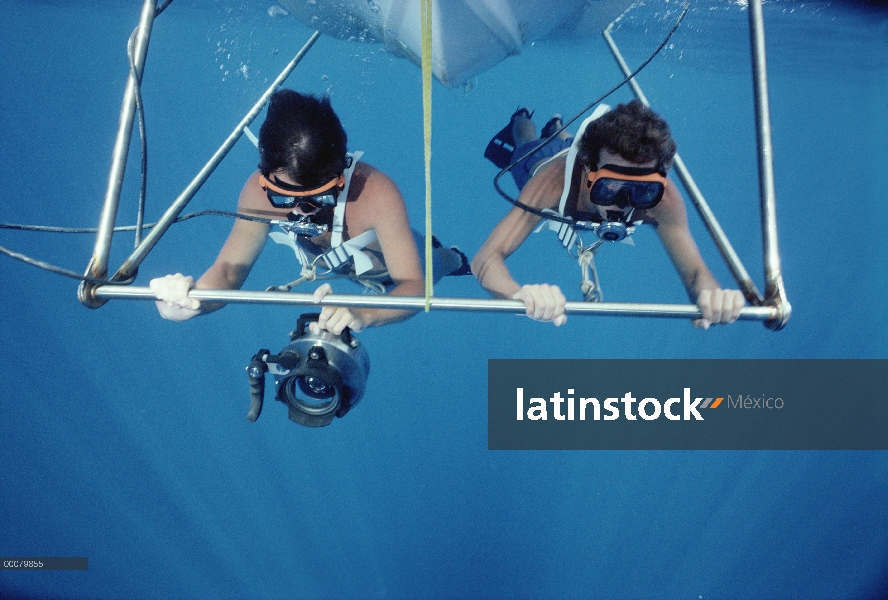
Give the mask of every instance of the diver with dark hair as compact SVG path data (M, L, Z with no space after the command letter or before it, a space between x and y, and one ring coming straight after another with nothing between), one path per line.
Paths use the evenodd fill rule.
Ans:
M237 204L239 213L283 221L282 231L269 234L270 224L238 219L213 265L198 280L178 274L153 279L150 283L161 317L178 322L222 308L222 303L203 303L187 296L190 289L240 289L269 238L293 248L305 281L343 276L360 283L375 292L404 296L423 296L424 286L421 251L425 248L424 238L410 227L405 202L395 183L383 172L361 160L362 152L347 152L347 136L327 97L319 98L284 89L272 95L266 119L259 130L259 167L246 181ZM347 327L354 331L403 320L415 314L412 310L325 307L313 328L339 334ZM433 238L434 278L470 273L467 259L457 247L445 247ZM318 304L332 289L328 282L315 289L313 300Z
M674 184L667 177L677 149L665 120L636 100L612 109L602 104L583 123L575 138L563 130L558 114L547 123L542 139L537 138L531 112L522 108L513 114L509 124L492 139L484 156L503 170L515 160L522 161L510 168L520 192L517 203L499 223L472 260L471 269L483 287L496 296L524 301L527 317L560 325L565 322L565 297L558 286L545 284L521 285L513 278L504 261L521 246L531 232L542 227L554 230L568 252L596 251L602 242L625 240L639 224L653 224L691 299L703 314L693 325L706 330L711 324L734 323L746 301L740 291L722 289L704 262L689 229L685 205ZM594 231L595 242L584 247L581 234ZM541 143L558 132L550 142Z

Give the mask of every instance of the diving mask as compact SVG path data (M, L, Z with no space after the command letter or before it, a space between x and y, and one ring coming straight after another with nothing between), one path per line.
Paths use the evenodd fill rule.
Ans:
M267 176L260 173L259 184L264 189L271 204L276 208L283 208L288 209L297 208L302 212L308 214L323 208L335 206L339 195L345 183L345 177L341 174L319 187L307 190L300 186L284 182L270 174Z
M615 205L622 209L628 206L639 209L650 209L657 205L663 197L667 180L665 174L654 168L644 168L620 166L607 164L595 171L591 171L588 177L587 186L590 190L590 201L594 204L601 206L610 206Z

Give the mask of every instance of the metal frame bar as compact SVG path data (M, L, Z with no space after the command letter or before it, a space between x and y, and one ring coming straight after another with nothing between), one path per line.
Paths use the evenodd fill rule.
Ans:
M189 202L240 138L245 130L259 114L272 95L286 79L320 36L320 31L315 31L309 39L237 125L218 149L188 185L173 202L155 225L116 272L112 280L126 280L136 272L140 263L181 213ZM118 143L125 143L122 150L115 145L115 167L119 164L118 153L122 154L122 165L111 170L118 180L115 191L109 191L101 218L103 226L98 233L95 253L86 274L96 278L104 278L107 272L108 255L120 194L126 150L131 136L132 118L130 113L127 124L121 116L121 131L118 135ZM81 302L93 309L105 304L95 294L95 285L85 282L80 286L78 293ZM146 0L146 4L153 4L152 0ZM131 92L129 83L126 92Z
M751 0L750 5L750 26L753 48L753 62L759 143L760 181L766 279L766 298L762 298L679 156L676 156L676 170L734 276L750 303L757 305L743 308L738 319L763 321L772 329L781 329L789 318L790 308L783 289L777 239L770 133L764 53L764 38L761 14L761 0ZM261 110L270 97L300 61L321 34L317 30L209 161L163 215L161 219L115 274L114 279L123 281L136 272L138 266ZM524 314L526 309L522 301L497 299L400 297L335 294L326 296L320 305L411 310L446 310ZM98 279L105 276L111 239L132 125L135 82L132 74L125 93L118 138L114 151L109 186L94 255L87 272ZM702 315L697 306L672 304L567 302L565 314L635 317L698 318ZM188 296L202 301L232 303L301 305L316 307L311 294L230 290L195 290ZM83 283L78 295L85 305L95 308L112 299L155 300L150 288L142 287ZM136 46L136 70L140 79L154 10L153 0L145 0ZM609 33L612 23L603 33L624 74L631 74ZM636 81L629 80L634 92L644 104L648 103Z
M750 0L749 5L749 20L751 40L758 146L760 193L766 296L765 303L774 306L777 310L776 318L765 323L768 327L776 330L783 329L791 315L791 306L786 296L782 275L778 243L776 216L776 200L773 170L773 149L772 145L767 77L764 27L762 11L762 0Z
M779 331L785 325L792 310L786 298L780 268L780 259L777 247L777 235L775 201L766 72L764 31L760 0L753 0L750 4L750 36L752 48L754 86L757 123L764 266L766 283L765 297L759 292L680 156L675 154L675 170L723 258L748 302L754 305L766 304L774 308L773 318L766 320L766 326ZM602 33L624 76L629 76L632 72L615 43L610 33L613 22ZM636 80L631 78L629 84L637 98L646 106L650 104Z
M426 307L426 297L380 296L337 294L327 295L320 304L313 303L313 294L270 291L214 290L194 289L189 292L189 297L205 302L216 302L250 304L277 304L310 306L318 308L322 306L343 306L363 308L383 308L421 311ZM584 302L566 302L565 314L635 317L662 317L688 319L698 318L702 315L696 305L669 304ZM432 297L429 301L430 310L489 312L525 314L526 308L522 301L484 298L454 298ZM107 285L98 287L94 294L101 299L157 300L149 287ZM742 308L739 319L766 321L774 318L776 309L772 307L750 307Z
M112 159L103 207L100 218L93 256L86 270L88 276L96 278L105 278L107 271L110 249L131 138L136 104L135 93L142 79L150 36L156 11L156 0L145 0L142 9L133 45L133 68L130 69L123 97L118 129L112 154Z

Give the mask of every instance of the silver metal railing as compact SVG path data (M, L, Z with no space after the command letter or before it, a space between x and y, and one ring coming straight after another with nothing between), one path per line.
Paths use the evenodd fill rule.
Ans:
M132 58L132 68L129 74L123 97L118 129L112 154L112 159L103 207L100 217L93 256L86 270L88 276L96 278L105 278L113 233L131 138L136 106L136 92L140 84L145 63L152 28L156 10L156 0L144 0L138 26L134 34ZM81 302L83 298L81 285Z
M298 305L315 307L326 306L344 306L362 308L383 308L421 311L426 307L426 298L420 297L351 295L347 294L328 294L319 305L312 301L313 294L270 291L214 290L192 289L187 296L206 302L216 302L250 304ZM698 318L702 315L696 305L668 304L585 302L567 302L565 314L635 317L660 317L690 319ZM433 297L430 301L430 310L489 312L524 314L526 309L523 301L482 298L455 298ZM104 285L97 287L94 293L100 299L156 300L149 287ZM765 321L774 318L777 310L773 307L744 307L741 312L739 319Z
M761 214L762 218L763 250L766 288L765 293L765 302L778 310L776 318L766 323L768 327L778 330L785 326L791 314L791 307L786 296L782 275L778 243L776 216L776 200L773 169L773 149L772 145L765 50L765 38L762 11L762 0L750 0L749 5L749 17L752 51L752 57L758 145Z

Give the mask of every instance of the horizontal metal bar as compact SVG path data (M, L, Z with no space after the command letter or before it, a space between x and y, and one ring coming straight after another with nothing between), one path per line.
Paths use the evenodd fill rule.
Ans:
M423 297L352 295L346 294L328 294L319 305L312 302L312 294L268 291L220 290L194 290L189 293L189 297L208 302L318 306L345 306L359 308L381 308L411 310L424 310L427 300ZM566 302L566 314L612 316L681 318L686 319L699 318L701 314L697 306L676 304ZM524 314L525 306L522 301L485 298L457 298L431 297L430 310ZM96 288L94 293L97 298L103 299L156 300L149 287L103 285ZM775 317L775 307L744 307L739 315L741 320L765 321Z

